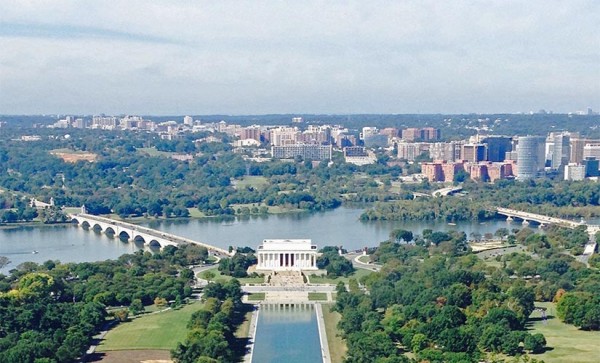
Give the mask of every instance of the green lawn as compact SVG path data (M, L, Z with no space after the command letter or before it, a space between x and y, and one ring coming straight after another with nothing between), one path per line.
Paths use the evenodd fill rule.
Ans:
M321 284L336 284L340 282L348 283L349 279L353 278L360 281L361 277L371 274L373 271L362 269L356 269L356 271L351 275L347 277L339 277L335 279L324 276L314 276L308 275L310 283Z
M318 292L308 292L308 300L311 301L327 301L327 295L326 293Z
M243 188L249 186L255 188L268 185L269 181L266 177L262 176L245 176L241 179L237 180L235 180L235 184L236 188Z
M248 338L250 335L250 323L253 311L249 310L245 315L245 319L235 332L235 336L238 338Z
M202 212L196 208L187 208L189 213L190 217L195 218L203 218L207 216Z
M357 259L362 263L369 263L370 261L370 256L366 255L362 256L361 256Z
M215 267L200 273L200 278L206 279L206 274L209 270L215 276L209 280L211 281L217 281L226 282L232 279L232 277L227 275L222 274L218 269L218 265L213 266ZM244 278L238 278L238 279L242 285L249 284L260 284L264 283L264 277L248 277Z
M187 334L187 324L192 314L199 309L201 305L196 302L185 306L177 310L170 310L154 314L146 315L118 325L109 331L105 338L96 350L100 351L121 350L137 350L150 349L169 350L175 347L178 342L182 342L185 338Z
M342 363L347 350L346 344L342 338L338 336L337 324L341 318L341 315L339 313L330 311L331 305L326 304L322 304L323 315L327 337L332 363Z
M160 156L169 157L176 153L170 152L166 152L157 150L154 146L150 148L137 148L136 150L138 153L145 154L149 156Z
M571 362L586 363L598 362L600 359L600 332L596 332L582 331L571 325L565 324L555 317L556 313L555 305L551 303L536 303L536 306L548 308L547 314L550 318L545 323L540 319L541 313L534 311L531 316L532 320L530 326L530 333L542 333L545 337L547 341L547 346L551 349L540 355L531 355L531 357L542 360L547 363Z
M248 301L260 301L265 300L265 293L250 293L248 296Z

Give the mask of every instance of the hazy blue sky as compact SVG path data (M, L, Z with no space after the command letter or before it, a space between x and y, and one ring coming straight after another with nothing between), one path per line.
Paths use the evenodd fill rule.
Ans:
M0 114L66 113L193 114L336 113L423 113L514 112L544 109L565 112L600 107L600 0L450 1L174 1L124 0L118 1L0 0Z

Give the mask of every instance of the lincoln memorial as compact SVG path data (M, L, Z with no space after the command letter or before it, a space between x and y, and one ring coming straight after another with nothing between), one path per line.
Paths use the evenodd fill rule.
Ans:
M256 270L283 271L288 271L293 270L297 271L304 270L318 270L316 264L316 260L318 256L317 246L312 244L311 240L307 239L265 239L258 248L257 253L258 264Z

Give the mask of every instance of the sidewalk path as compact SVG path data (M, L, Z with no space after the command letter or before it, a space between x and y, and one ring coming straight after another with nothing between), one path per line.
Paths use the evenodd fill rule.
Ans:
M323 363L331 363L331 358L327 338L327 334L326 334L324 318L323 319L322 305L319 303L315 303L315 312L317 316L317 320L319 335L321 346L321 350L323 359Z

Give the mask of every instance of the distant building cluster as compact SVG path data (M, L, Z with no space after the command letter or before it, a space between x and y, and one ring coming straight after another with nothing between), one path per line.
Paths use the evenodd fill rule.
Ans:
M86 128L106 130L126 130L156 132L161 139L176 140L185 138L186 133L206 132L210 134L197 139L197 143L222 141L215 133L222 133L229 136L235 151L255 161L265 161L273 159L303 160L316 162L332 160L334 149L343 152L344 160L355 165L369 165L377 162L376 152L393 153L394 158L387 162L391 165L420 164L423 177L432 182L449 182L467 174L471 179L487 182L510 178L525 180L547 175L568 180L581 180L587 178L599 178L600 141L583 138L577 133L563 131L553 132L546 136L514 136L478 134L488 130L483 127L476 128L478 133L465 140L443 141L440 130L432 127L402 129L391 127L381 129L371 126L365 126L358 130L350 130L341 125L307 124L302 117L292 117L288 125L259 125L243 126L222 121L209 123L187 116L178 121L155 122L139 116L114 116L99 115L86 119L68 116L49 126L56 128ZM182 154L174 157L184 162L193 156ZM36 141L39 136L23 136L22 141ZM586 114L594 114L589 109Z
M552 132L547 137L530 135L513 137L501 136L477 135L466 141L446 143L398 143L398 157L413 161L417 156L427 152L433 161L421 163L422 173L432 182L439 181L446 182L453 181L458 171L463 171L475 180L493 182L500 179L513 178L520 180L526 180L549 174L554 174L567 180L582 180L586 178L595 178L599 177L598 162L600 158L600 141L580 138L578 134L566 132Z

